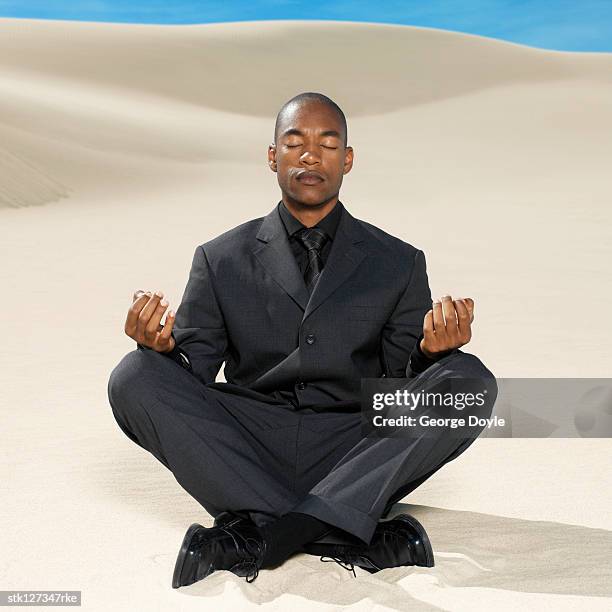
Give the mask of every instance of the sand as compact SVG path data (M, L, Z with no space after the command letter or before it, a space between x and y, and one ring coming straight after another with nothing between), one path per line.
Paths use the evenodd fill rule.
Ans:
M177 308L195 247L224 230L270 211L281 195L265 160L276 113L284 101L301 91L321 91L338 102L347 115L356 164L342 186L341 199L350 212L425 250L432 293L475 298L474 336L469 346L498 377L606 377L611 371L610 339L612 190L608 176L612 161L612 54L550 52L480 37L423 28L335 22L252 22L198 26L146 26L2 19L0 25L0 276L4 295L1 420L3 435L0 589L81 589L85 610L234 610L239 609L370 610L609 609L612 592L611 445L608 439L482 439L403 501L427 527L438 558L435 569L400 568L354 577L337 566L301 554L276 571L263 571L253 585L225 571L177 592L170 587L172 568L184 530L193 520L210 525L213 521L154 458L128 440L114 422L105 392L109 371L135 344L123 334L123 323L134 289L162 289Z

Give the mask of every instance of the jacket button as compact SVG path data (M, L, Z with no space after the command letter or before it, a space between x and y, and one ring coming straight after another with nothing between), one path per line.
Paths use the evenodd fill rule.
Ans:
M306 385L305 384L305 383L301 381L297 383L296 387L300 390L304 390Z
M315 336L312 334L308 334L306 337L306 342L311 345L314 344L315 340Z

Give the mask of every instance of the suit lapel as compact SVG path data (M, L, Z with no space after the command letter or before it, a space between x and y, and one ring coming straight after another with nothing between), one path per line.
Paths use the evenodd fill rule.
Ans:
M286 231L276 207L264 218L256 237L263 243L254 250L254 254L267 271L281 287L304 311L309 299L309 294L290 246Z
M366 252L357 246L364 241L366 235L358 222L345 208L338 226L327 261L307 304L302 322L330 296L338 287L344 283L355 270L366 256Z
M274 279L304 311L302 322L331 295L354 271L367 254L356 245L363 242L367 235L358 222L345 208L339 223L329 256L313 292L310 297L291 248L286 232L276 206L263 220L256 237L262 244L255 248L254 255Z

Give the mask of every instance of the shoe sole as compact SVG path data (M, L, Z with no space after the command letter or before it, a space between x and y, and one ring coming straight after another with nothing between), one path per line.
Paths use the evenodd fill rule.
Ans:
M179 588L180 586L184 586L181 582L181 578L188 549L194 534L204 526L194 522L188 529L183 539L180 550L175 563L172 581L172 588Z
M434 555L432 546L425 529L421 523L414 517L407 515L402 515L390 520L400 521L408 524L412 527L419 533L425 550L426 564L424 567L434 567Z

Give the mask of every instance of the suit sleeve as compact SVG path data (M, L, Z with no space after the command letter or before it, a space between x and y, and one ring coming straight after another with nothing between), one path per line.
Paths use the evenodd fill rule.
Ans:
M228 346L228 338L224 319L215 292L212 273L203 246L198 246L195 251L188 279L181 302L176 312L175 324L172 331L176 344L173 354L168 353L169 357L179 361L181 352L187 356L189 367L186 368L205 384L214 382L225 357Z
M455 349L438 354L435 358L428 358L423 352L420 347L420 342L424 337L423 333L421 333L409 358L409 368L406 373L407 377L411 377L424 371L438 360L456 351Z
M413 265L407 286L390 318L384 326L381 341L381 353L384 361L383 366L387 377L411 377L427 368L434 361L427 358L419 349L418 344L422 336L423 320L426 313L432 306L431 295L426 268L425 254L420 250L415 250Z
M175 341L175 347L170 351L162 354L177 362L182 367L192 372L191 362L188 355L185 350L180 347L177 339L173 329L171 335Z
M175 341L175 347L171 351L167 352L161 352L160 354L165 356L175 361L184 368L192 372L190 360L187 354L184 350L179 347L173 330L171 333L171 335ZM152 350L138 343L137 344L137 348L143 350Z

